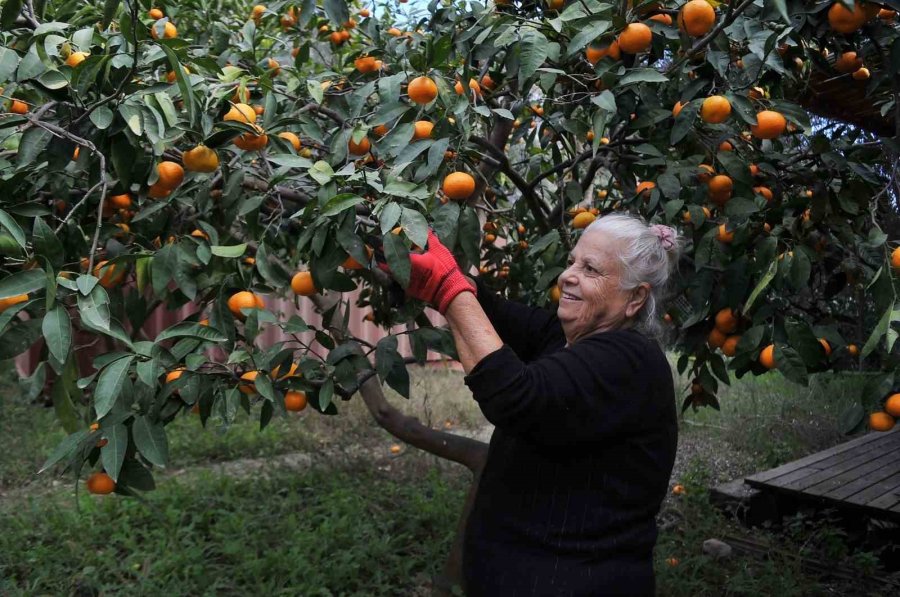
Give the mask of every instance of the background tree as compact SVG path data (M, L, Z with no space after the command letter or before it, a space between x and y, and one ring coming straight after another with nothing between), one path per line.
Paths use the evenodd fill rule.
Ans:
M383 381L408 396L407 363L424 361L428 348L453 356L451 339L372 264L383 257L404 285L410 248L424 245L429 226L494 288L514 298L551 307L559 295L554 283L577 236L598 214L621 209L680 228L688 241L672 309L658 315L675 341L679 367L695 380L684 392L684 407L717 406L716 390L731 377L777 369L798 383L823 370L871 369L856 407L844 415L846 431L859 427L892 389L897 361L894 271L900 264L884 230L895 230L900 171L900 45L894 0L864 4L794 0L664 3L576 1L432 2L426 7L389 3L365 6L336 0L269 3L203 0L172 2L7 0L0 14L4 114L0 122L0 253L0 357L11 358L45 337L44 358L29 383L35 395L45 387L69 435L43 467L62 464L94 492L131 494L154 486L150 470L167 462L166 423L192 411L227 426L240 408L259 414L261 424L307 405L327 415L358 393L381 426L408 442L473 470L472 500L487 449L481 443L431 429L391 408L380 388ZM413 356L401 357L395 335L371 345L349 333L348 318L366 312L378 325L406 324ZM316 303L326 317L322 326L269 311L266 298L291 293ZM141 328L155 308L175 309L190 302L198 313L151 338ZM88 342L98 351L90 371L79 371L75 351ZM265 327L279 328L288 339L266 347L255 341ZM459 534L446 569L449 579L459 579ZM870 421L879 430L894 424L883 412ZM341 293L362 288L354 305Z

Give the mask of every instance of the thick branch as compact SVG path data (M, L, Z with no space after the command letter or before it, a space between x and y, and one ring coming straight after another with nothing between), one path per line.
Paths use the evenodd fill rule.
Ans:
M546 233L549 229L545 208L538 197L534 194L534 190L520 174L513 169L505 153L486 139L482 137L471 137L470 141L489 152L497 161L501 170L505 173L510 180L522 193L542 233Z
M465 437L433 429L423 424L416 418L402 413L388 402L377 377L371 376L360 385L360 394L367 408L377 423L384 429L402 441L440 457L462 464L474 473L479 472L483 466L487 456L487 444ZM325 312L332 308L339 300L339 293L328 296L318 296L311 297L319 311ZM344 341L340 328L330 325L332 334L338 342ZM334 309L332 320L339 325L344 320L340 309Z

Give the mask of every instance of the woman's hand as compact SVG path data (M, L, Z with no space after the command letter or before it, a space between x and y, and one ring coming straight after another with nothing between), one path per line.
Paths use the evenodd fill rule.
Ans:
M429 229L427 247L422 253L410 253L411 270L410 281L406 291L409 296L427 302L444 314L452 300L465 291L475 294L475 286L464 276L451 252L443 245L433 231ZM385 265L381 268L390 271Z

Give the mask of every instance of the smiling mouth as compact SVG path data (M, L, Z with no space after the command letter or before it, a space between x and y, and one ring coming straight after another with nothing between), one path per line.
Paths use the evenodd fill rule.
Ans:
M574 295L565 291L563 291L561 295L561 298L566 300L573 301L579 301L583 300L581 298Z

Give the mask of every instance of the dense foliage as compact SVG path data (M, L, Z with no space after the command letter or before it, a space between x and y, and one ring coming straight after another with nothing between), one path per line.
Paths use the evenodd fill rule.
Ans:
M680 228L686 247L675 298L664 319L680 354L678 366L694 377L683 406L717 405L715 391L730 377L776 369L801 384L814 372L863 367L876 371L845 421L849 431L889 393L898 361L893 260L881 222L898 198L900 39L894 3L859 5L796 0L609 3L592 0L402 3L272 2L263 7L230 0L164 2L7 0L2 9L0 153L0 331L0 358L16 356L44 336L43 361L29 382L35 396L46 387L69 435L44 468L66 461L76 474L103 467L122 492L152 487L151 468L167 462L166 423L193 410L228 424L239 408L257 409L262 423L308 403L320 412L336 414L335 398L349 399L368 370L404 393L409 381L395 335L370 346L349 335L349 304L329 304L323 327L265 308L276 295L321 302L323 295L360 289L357 307L378 325L407 324L415 358L424 359L427 348L453 354L447 333L430 326L420 303L408 302L373 264L383 257L402 283L409 273L407 251L424 244L429 225L495 288L532 303L549 305L569 247L595 215L622 209ZM195 303L197 314L149 339L140 329L155 308L173 309ZM809 90L824 81L841 83L824 102L835 109L826 119L809 117ZM833 118L850 95L864 98L865 126L843 124ZM290 340L261 348L254 340L269 325L280 328ZM88 344L99 352L90 371L79 371L75 355Z

